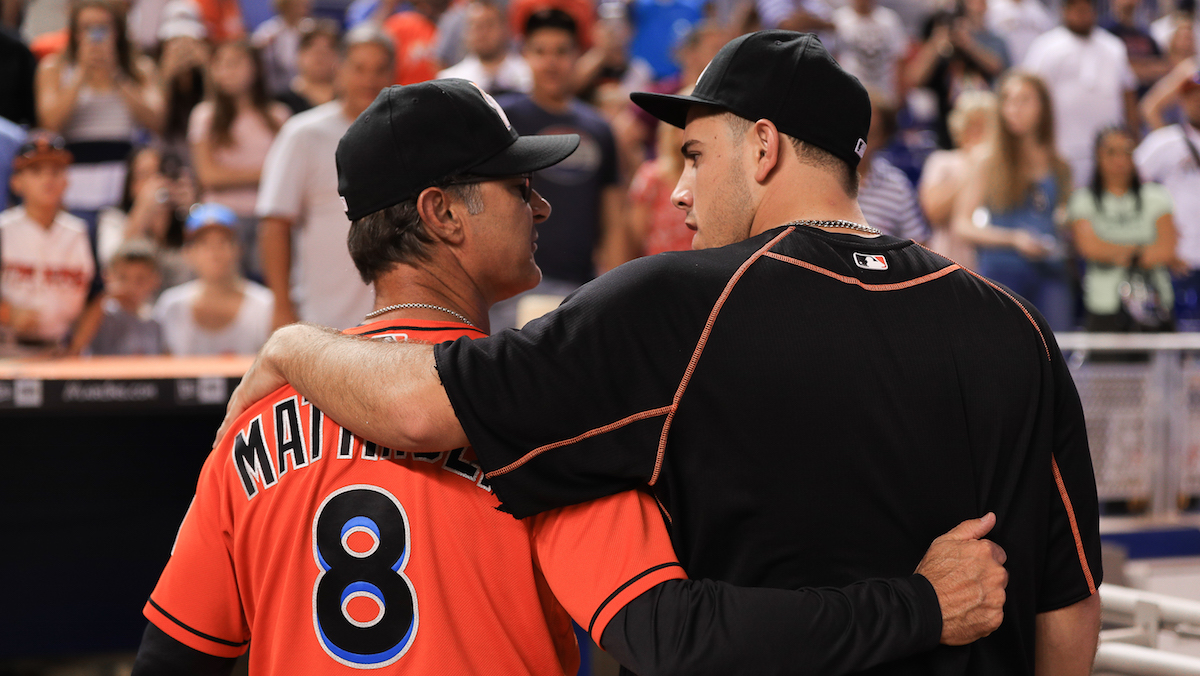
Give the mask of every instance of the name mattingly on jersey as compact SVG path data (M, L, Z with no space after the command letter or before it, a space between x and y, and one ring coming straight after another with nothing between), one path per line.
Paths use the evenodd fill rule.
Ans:
M406 453L378 445L352 433L326 417L319 409L301 397L295 395L274 403L272 410L272 420L263 421L263 412L251 419L247 425L237 431L232 444L231 457L248 499L252 499L262 490L271 488L291 470L303 469L331 454L337 460L412 460L438 465L444 470L473 482L481 489L492 492L480 466L466 457L467 448L431 453Z

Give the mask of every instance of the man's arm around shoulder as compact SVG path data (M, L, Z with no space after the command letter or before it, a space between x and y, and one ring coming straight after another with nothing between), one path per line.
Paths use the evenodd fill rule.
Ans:
M272 335L232 395L217 440L222 439L232 423L249 406L285 384L290 384L324 413L355 434L400 451L426 451L460 447L468 443L437 374L431 345L412 343L387 343L343 334L333 329L302 323L285 326Z

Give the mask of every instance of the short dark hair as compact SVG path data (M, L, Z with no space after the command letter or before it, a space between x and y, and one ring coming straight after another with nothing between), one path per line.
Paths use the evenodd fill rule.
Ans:
M789 141L794 150L798 160L803 164L823 169L837 176L842 188L849 197L857 199L859 188L859 176L856 169L842 159L819 147L781 132L781 136ZM729 111L723 111L723 116L735 141L740 141L753 122Z
M550 8L537 11L530 15L525 23L523 34L525 39L529 39L535 31L546 29L556 29L565 31L569 33L573 41L578 42L578 26L576 21L570 14L560 9Z
M330 19L320 19L306 18L300 22L299 29L300 36L297 50L302 51L311 45L314 40L321 37L327 37L335 49L339 49L342 36L340 27L337 22Z
M347 245L352 259L364 283L371 284L400 264L414 265L429 260L435 240L425 227L417 208L418 195L355 220L351 224L347 237ZM467 205L468 212L474 214L482 211L482 194L477 184L461 184L446 187L447 191L453 193Z

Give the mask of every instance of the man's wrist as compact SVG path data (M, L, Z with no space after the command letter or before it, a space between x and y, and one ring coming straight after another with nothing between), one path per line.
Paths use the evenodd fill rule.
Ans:
M922 573L914 573L908 580L914 593L916 600L915 612L919 613L919 621L922 650L931 649L940 644L943 628L942 609L935 589L932 583Z

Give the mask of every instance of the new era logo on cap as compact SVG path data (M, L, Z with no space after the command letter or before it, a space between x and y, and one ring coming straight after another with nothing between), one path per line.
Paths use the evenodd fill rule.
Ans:
M864 139L859 138L856 144L855 148L855 152L860 159L864 156L867 145Z
M880 254L867 254L855 252L854 257L855 264L859 267L868 270L883 271L888 269L888 263L886 257Z

